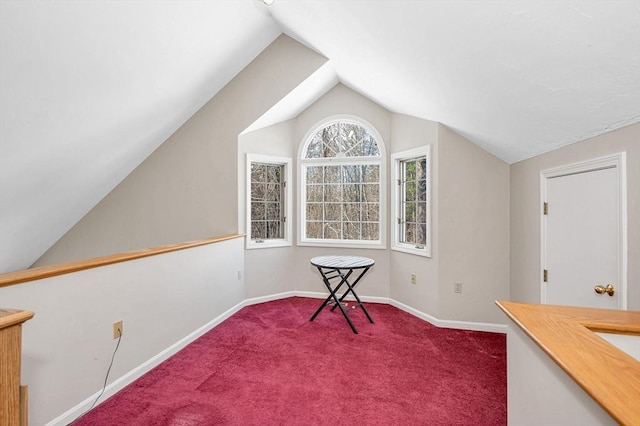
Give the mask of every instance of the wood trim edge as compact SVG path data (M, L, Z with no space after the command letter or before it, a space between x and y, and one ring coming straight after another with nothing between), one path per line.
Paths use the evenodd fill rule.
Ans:
M142 258L196 247L220 242L232 239L244 237L244 234L228 234L221 236L181 243L164 245L152 248L132 251L65 263L34 268L0 274L0 288L41 279L108 265Z
M563 306L530 304L502 301L496 301L496 305L545 353L570 377L606 411L619 423L623 425L637 424L640 419L640 406L635 399L640 392L640 363L633 358L597 336L594 332L611 332L625 334L640 335L640 312Z

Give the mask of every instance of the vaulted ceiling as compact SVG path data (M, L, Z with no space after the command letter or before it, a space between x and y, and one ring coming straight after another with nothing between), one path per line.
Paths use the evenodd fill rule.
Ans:
M28 267L195 112L282 32L326 56L330 60L323 72L325 82L339 81L392 111L441 122L497 156L511 163L640 121L640 1L368 1L276 0L270 7L257 0L235 1L25 1L0 1L0 272ZM297 92L291 109L307 102L318 93L309 89L309 99ZM279 112L287 116L286 105Z

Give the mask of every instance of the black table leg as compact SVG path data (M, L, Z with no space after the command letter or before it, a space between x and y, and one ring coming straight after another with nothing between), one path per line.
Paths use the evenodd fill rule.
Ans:
M330 269L325 272L321 267L317 266L325 285L331 294L323 302L313 315L309 321L313 321L322 310L326 306L331 303L335 303L331 311L338 307L354 333L358 334L356 329L344 308L342 302L349 293L352 293L357 302L354 309L358 306L362 308L366 316L371 323L374 322L367 310L359 298L354 288L370 267L365 267L352 285L348 280L353 272L352 268L344 275L340 269ZM331 287L330 279L341 277L340 283L334 288ZM349 288L339 298L337 293L344 284ZM335 272L335 275L329 276L330 272Z

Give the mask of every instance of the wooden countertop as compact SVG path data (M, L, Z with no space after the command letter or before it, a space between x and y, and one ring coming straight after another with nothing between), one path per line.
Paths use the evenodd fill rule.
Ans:
M10 309L6 309L0 308L0 329L1 329L22 323L30 319L34 316L34 312L24 310Z
M559 366L588 394L619 423L625 425L640 425L640 362L599 337L595 332L608 332L620 334L640 335L640 312L563 306L528 304L503 301L496 301L497 306L516 324Z

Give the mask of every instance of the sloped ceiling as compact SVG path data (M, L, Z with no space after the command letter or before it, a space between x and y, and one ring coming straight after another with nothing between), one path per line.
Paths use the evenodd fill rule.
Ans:
M282 32L325 55L330 60L321 77L311 85L308 97L299 90L260 122L264 125L293 115L338 80L390 110L443 123L509 163L640 121L640 1L392 1L276 1L269 7L258 0L236 1L0 1L0 273L29 266L265 47Z

